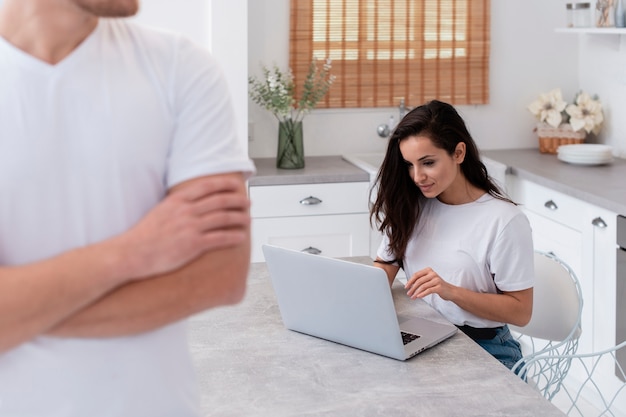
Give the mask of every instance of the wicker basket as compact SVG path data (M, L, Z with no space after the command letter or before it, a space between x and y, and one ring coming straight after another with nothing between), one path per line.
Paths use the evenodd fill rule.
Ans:
M542 153L556 154L559 146L569 144L579 144L584 142L587 133L583 130L577 132L573 131L569 124L563 124L556 128L544 123L538 125L535 129L539 138L539 151Z

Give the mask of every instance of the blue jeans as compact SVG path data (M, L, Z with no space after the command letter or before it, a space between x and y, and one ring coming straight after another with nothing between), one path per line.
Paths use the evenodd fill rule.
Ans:
M497 330L496 336L492 339L476 339L475 341L489 353L501 362L505 366L510 369L522 358L522 354L520 344L512 336L507 325Z

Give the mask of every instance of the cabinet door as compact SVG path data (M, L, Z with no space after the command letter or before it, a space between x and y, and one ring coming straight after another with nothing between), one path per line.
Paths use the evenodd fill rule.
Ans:
M316 252L324 256L335 257L362 256L368 255L369 247L369 215L364 213L342 215L271 218L252 219L252 262L264 262L261 244L266 243L297 250L304 250Z
M615 345L616 313L616 226L617 214L595 206L589 205L586 218L585 233L590 238L585 241L585 251L593 253L591 269L594 277L593 307L594 305L593 326L594 351L599 351ZM598 380L601 388L606 392L611 392L619 387L621 382L614 374L614 363L610 361L602 361L598 366L597 373L603 377Z
M616 223L617 215L609 211L590 205L586 218L586 233L590 238L586 240L586 251L593 253L591 269L594 277L594 350L601 350L615 345L616 283Z

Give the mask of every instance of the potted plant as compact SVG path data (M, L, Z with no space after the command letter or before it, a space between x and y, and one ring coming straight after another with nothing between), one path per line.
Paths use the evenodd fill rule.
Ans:
M305 115L312 110L325 95L336 77L330 74L332 61L328 60L319 68L315 58L310 64L308 73L303 86L302 95L298 101L295 97L296 90L294 79L290 68L287 72L281 71L276 65L272 69L262 66L263 79L249 77L250 96L253 101L272 113L279 120L279 129L277 159L277 168L294 169L305 167L302 124Z

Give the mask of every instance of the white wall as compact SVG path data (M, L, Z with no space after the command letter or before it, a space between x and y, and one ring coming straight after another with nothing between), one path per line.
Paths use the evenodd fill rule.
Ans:
M143 0L140 4L140 8L139 12L134 19L142 23L182 33L206 47L210 48L209 19L209 2L205 0L186 0L178 2L173 2L170 0Z
M541 93L556 87L561 87L565 95L573 95L578 88L578 36L556 34L553 29L565 23L565 0L534 0L516 1L494 0L492 6L490 101L488 105L458 107L480 148L489 149L525 147L537 147L537 139L532 131L535 121L525 107ZM305 154L310 155L323 155L356 152L376 152L384 150L386 141L377 136L376 127L393 115L397 118L397 108L371 110L357 109L333 110L315 110L304 120ZM248 38L250 74L260 75L260 63L271 65L275 63L284 68L288 67L289 0L249 0ZM252 126L249 151L252 157L272 157L276 153L277 122L270 113L249 101L249 115ZM407 103L412 106L420 103Z
M599 142L611 145L618 154L626 159L626 35L583 34L585 35L573 35L579 37L580 47L579 67L580 87L591 94L597 93L603 105L606 122L599 138Z
M143 0L141 4L141 8L135 19L143 23L182 33L211 50L213 54L220 63L227 79L237 115L238 134L242 142L247 146L248 124L247 62L248 37L247 30L247 0L183 0L179 1L165 0Z

